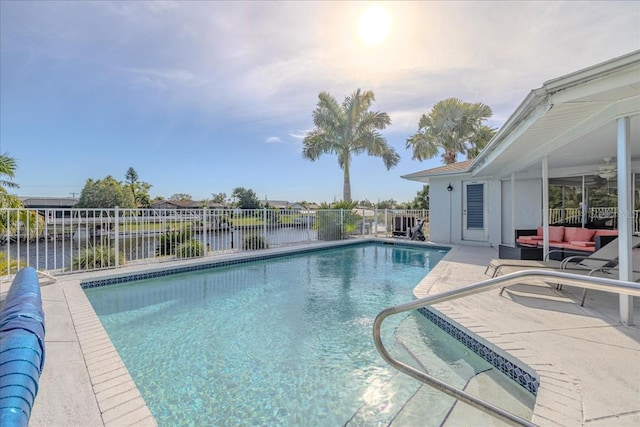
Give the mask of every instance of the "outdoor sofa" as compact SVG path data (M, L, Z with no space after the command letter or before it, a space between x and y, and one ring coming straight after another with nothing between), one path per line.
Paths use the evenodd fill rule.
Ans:
M568 255L577 254L589 254L596 251L614 239L618 236L618 230L604 229L592 229L577 227L553 226L549 226L549 249L555 251L555 258L561 259ZM521 229L515 231L516 241L517 245L538 247L543 245L543 227L540 226L535 229Z

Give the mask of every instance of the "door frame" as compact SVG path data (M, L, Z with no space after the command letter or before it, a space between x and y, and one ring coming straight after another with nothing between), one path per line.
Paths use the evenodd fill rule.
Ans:
M488 241L488 205L487 201L488 187L488 182L485 180L471 180L462 182L462 209L461 216L462 222L461 226L462 232L462 240L475 241L479 241L484 242ZM482 185L482 227L467 227L468 215L467 211L468 207L468 186Z

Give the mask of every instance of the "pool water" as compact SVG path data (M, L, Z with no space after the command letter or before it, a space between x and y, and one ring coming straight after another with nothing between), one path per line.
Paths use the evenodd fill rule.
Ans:
M337 426L350 422L354 425L370 425L373 420L388 422L406 402L395 402L394 397L417 391L421 385L390 368L376 352L372 338L372 326L375 316L384 308L413 299L412 289L444 255L446 251L373 244L303 254L84 290L159 425L230 425ZM411 316L395 316L385 321L384 340L397 343L393 351L411 360L416 350L407 351L403 339L396 336ZM448 350L441 350L453 361L471 357L472 362L464 363L465 378L487 369L488 364L473 354L450 355Z

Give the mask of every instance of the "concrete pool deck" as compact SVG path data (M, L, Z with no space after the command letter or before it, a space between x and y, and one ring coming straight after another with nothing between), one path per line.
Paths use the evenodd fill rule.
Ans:
M550 286L522 284L512 286L500 297L498 289L437 305L437 309L467 329L517 358L538 372L541 381L532 422L542 425L640 426L640 327L619 325L618 296L590 290L584 307L579 306L581 290L567 286L560 291ZM46 320L46 358L39 391L30 421L30 426L154 426L155 422L79 285L81 281L102 276L116 276L186 264L172 263L132 266L117 270L59 276L57 282L41 287ZM497 249L486 247L445 245L453 248L419 284L414 293L419 297L485 280L484 270L490 259L497 257ZM640 323L640 300L635 299L636 324ZM223 256L242 257L247 254ZM221 257L206 259L210 262Z

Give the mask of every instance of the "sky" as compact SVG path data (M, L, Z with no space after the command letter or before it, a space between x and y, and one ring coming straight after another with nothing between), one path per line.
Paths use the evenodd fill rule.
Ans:
M442 158L414 161L405 141L418 130L418 120L440 100L455 97L467 102L481 102L491 107L494 115L486 123L499 129L528 94L546 81L640 49L640 1L387 2L182 1L178 2L109 1L0 1L0 152L17 159L15 181L21 188L10 191L20 196L77 197L88 179L102 179L109 175L124 182L126 171L133 166L141 181L151 184L150 197L187 193L197 201L241 187L253 190L260 199L317 202L331 202L343 198L343 175L335 155L325 154L313 162L302 157L302 138L313 129L312 115L320 92L328 92L340 102L358 88L375 92L375 102L370 110L389 113L392 124L381 133L402 157L398 165L387 171L381 158L358 155L351 160L351 187L353 200L408 202L423 186L400 176L442 165ZM361 24L361 17L372 5L387 13L380 19Z

